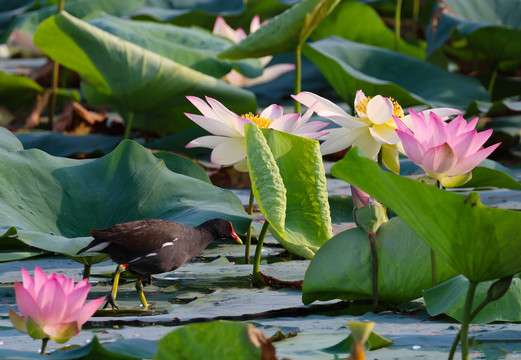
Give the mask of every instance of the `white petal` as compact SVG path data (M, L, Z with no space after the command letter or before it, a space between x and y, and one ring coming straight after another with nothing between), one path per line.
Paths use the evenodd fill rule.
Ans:
M370 133L368 128L364 128L365 131L361 131L351 146L358 146L363 153L369 158L375 160L381 148L381 144L376 141Z
M300 114L293 113L295 114L288 114L278 118L273 121L269 128L293 134L300 128L301 120Z
M377 95L368 102L367 107L367 116L372 123L377 124L382 124L392 119L394 108L393 104L390 99L384 97L380 95Z
M260 117L262 118L275 120L283 115L283 110L281 106L274 104L272 104L261 112Z
M239 171L242 172L248 172L249 170L246 156L245 158L234 165L234 168Z
M366 101L367 97L366 96L362 90L358 90L356 93L354 104L355 111L358 113L357 109L360 103ZM357 114L364 117L368 115L364 113L360 114L361 113Z
M380 143L385 144L389 144L394 145L401 141L394 128L385 124L380 125L373 125L369 130L374 139Z
M214 111L217 116L224 122L228 123L229 124L234 124L235 122L235 118L238 115L226 108L223 104L216 100L212 98L207 96L206 99Z
M216 120L222 121L212 108L203 100L197 97L193 96L187 96L186 98L206 117Z
M294 64L277 64L265 68L261 76L251 79L245 78L243 87L249 87L264 83L270 82L285 73L294 70L295 66ZM263 58L259 59L264 67L271 59L271 57L266 57L268 61L264 64Z
M198 125L209 132L215 135L231 137L237 137L241 135L235 130L235 124L228 124L221 121L199 115L185 113L185 115L193 121Z
M260 18L259 15L255 15L252 19L251 23L250 24L250 33L253 33L257 31L261 26L260 22Z
M212 149L227 139L229 139L227 137L217 136L204 136L195 139L190 142L186 145L186 148L201 147L211 148Z
M220 144L215 147L211 154L211 161L216 164L223 165L231 165L236 163L242 160L246 157L246 153L245 138L229 138L224 141Z
M337 152L345 149L351 146L356 139L363 133L366 131L368 132L366 128L349 129L345 128L335 128L330 130L330 133L325 136L325 141L321 145L321 153L325 155Z
M332 102L320 96L310 92L303 92L292 96L294 99L308 107L309 107L318 101L318 103L316 106L315 111L328 110L328 111L337 115L341 115L347 117L352 117L343 110L338 106Z

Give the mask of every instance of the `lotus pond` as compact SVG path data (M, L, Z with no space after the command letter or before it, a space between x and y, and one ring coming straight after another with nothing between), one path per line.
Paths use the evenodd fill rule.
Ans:
M5 359L367 359L521 359L521 169L520 134L521 122L521 0L415 0L405 1L303 0L171 1L149 0L4 0L0 5L0 242L0 358ZM179 269L153 274L153 281L143 289L149 309L136 292L137 278L130 258L118 283L117 308L100 306L111 291L117 264L98 245L94 251L77 254L93 240L89 231L145 218L175 221L193 227L215 217L229 220L244 245L220 238ZM139 257L150 258L177 239Z

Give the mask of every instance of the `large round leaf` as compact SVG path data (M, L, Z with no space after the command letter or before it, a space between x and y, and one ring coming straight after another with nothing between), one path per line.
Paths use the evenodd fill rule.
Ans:
M372 300L372 257L367 233L360 228L353 228L338 234L332 238L320 248L311 262L306 274L303 285L303 304L308 304L316 300L329 300L333 299L352 300ZM422 290L430 288L432 283L430 257L430 248L405 224L400 219L395 217L380 226L376 234L378 257L378 296L381 301L398 304L415 299L422 296ZM438 280L443 281L455 275L455 271L442 261L437 261Z
M455 31L467 39L469 56L475 57L479 55L483 55L490 59L499 60L518 60L521 49L521 4L521 0L490 0L486 1L476 0L446 0L439 3L435 13L435 26L427 31L427 55L431 54L448 40ZM458 48L462 42L461 41L457 43Z
M117 223L146 218L158 218L176 221L192 226L197 225L211 218L224 218L232 221L237 232L245 232L251 220L245 213L241 201L231 192L193 178L172 172L146 149L132 141L123 141L110 155L94 160L75 160L51 156L39 150L16 151L0 155L0 227L5 236L14 234L9 229L14 226L17 230L16 237L27 244L41 249L73 255L90 241L89 230L102 229ZM0 250L4 244L5 237L0 240Z
M235 68L245 75L252 78L262 75L262 68L259 61L252 59L237 61L217 60L217 54L233 44L231 40L212 34L205 30L194 27L189 28L151 22L132 21L103 14L87 20L89 23L110 33L154 52L180 64L214 77L220 78Z
M42 87L37 83L31 79L25 76L15 75L8 74L0 71L0 105L8 108L9 109L16 109L22 107L28 107L32 105L36 98L36 94L42 93L43 91Z
M385 24L381 17L372 6L355 1L343 1L336 7L328 17L327 21L323 21L315 30L311 36L313 40L318 40L329 36L334 35L353 41L388 49L394 50L396 41L394 32ZM425 58L424 49L418 46L414 46L409 44L402 39L398 39L398 51L405 54L421 59Z
M90 14L96 11L102 11L117 16L121 16L129 13L143 5L146 0L105 1L107 0L70 0L65 2L64 8L68 12L77 17L81 18ZM5 42L12 31L18 28L24 32L30 34L34 34L39 24L47 18L57 13L58 8L57 4L52 6L48 6L14 17L13 14L9 14L12 20L5 32L0 39L0 43Z
M421 104L427 104L434 107L452 107L465 109L469 103L475 100L489 100L489 95L477 80L463 75L451 73L436 66L406 55L385 49L369 46L332 36L310 44L305 44L303 48L303 54L315 63L340 97L349 103L353 102L357 90L361 89L368 95L376 95L391 96L399 102L403 107Z
M477 282L500 278L521 272L521 233L518 228L521 221L521 212L487 207L482 204L477 193L462 195L438 189L432 186L385 172L373 161L358 155L358 150L350 150L345 158L332 167L332 174L358 187L389 207L425 241L441 258L445 258L452 267L472 281Z
M293 51L306 40L311 33L316 27L331 11L341 0L302 0L285 11L271 19L268 23L239 43L227 49L219 55L224 58L239 59L253 57L259 57L278 54Z
M57 61L82 75L82 89L87 100L93 104L108 103L115 107L127 121L133 113L135 116L134 127L165 132L174 132L184 127L193 127L193 123L182 113L191 108L184 95L211 96L220 100L223 104L239 113L246 113L256 109L254 96L251 92L237 88L172 61L162 56L119 38L64 12L43 21L35 35L35 44Z
M6 152L23 150L23 146L19 139L11 132L5 128L1 127L0 128L0 152Z

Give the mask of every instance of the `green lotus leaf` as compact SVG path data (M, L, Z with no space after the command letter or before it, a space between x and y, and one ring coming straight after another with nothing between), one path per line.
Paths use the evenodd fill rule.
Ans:
M264 351L258 338L253 325L246 323L227 321L222 320L196 324L191 324L171 332L158 341L158 349L153 360L163 360L172 359L172 354L175 354L176 359L182 360L197 359L252 359L271 358L262 356Z
M117 223L146 218L159 218L181 222L190 226L195 226L211 218L223 218L231 220L238 234L245 232L251 221L244 211L241 201L232 193L196 179L170 171L165 164L136 142L128 140L123 142L110 154L98 159L76 160L52 156L35 149L0 154L0 233L0 250L10 250L13 238L36 248L73 256L92 239L89 235L90 229L102 229ZM17 227L14 235L11 227Z
M514 60L519 61L519 55L521 51L521 20L519 16L512 16L521 12L521 2L517 0L492 0L488 1L472 0L447 0L442 4L435 11L436 20L436 26L427 32L427 55L431 54L445 43L451 37L455 40L461 40L454 43L448 51L465 52L467 58L485 57L496 61L507 60ZM461 42L462 37L466 40Z
M455 270L474 282L486 281L501 278L521 272L521 234L518 230L521 219L521 212L487 207L482 204L477 193L462 195L449 192L409 179L398 176L381 170L376 163L359 155L357 150L350 150L345 158L332 167L332 174L360 188L390 208L428 244L436 253L439 259L445 259Z
M43 21L35 35L35 44L55 60L80 74L82 78L81 88L86 99L93 104L111 104L127 121L134 117L133 127L164 132L173 132L195 125L182 112L194 109L185 98L186 95L209 96L216 98L228 107L239 113L245 113L256 109L255 98L251 92L237 88L211 77L174 62L162 56L119 38L64 12Z
M317 250L332 236L330 210L328 200L325 175L318 142L290 134L271 129L260 130L255 126L246 126L246 143L252 187L262 213L271 224L270 231L275 238L289 251L309 259L313 257ZM270 200L269 206L265 206L266 198Z
M339 0L302 0L280 14L271 19L268 23L239 43L232 46L222 52L219 57L233 59L240 59L252 57L259 57L278 54L293 51L304 42L316 27L332 10L339 2Z
M303 285L303 303L308 304L317 300L329 300L333 299L350 300L372 300L372 256L368 236L366 232L360 228L353 228L335 235L320 248L312 260L306 273ZM432 286L430 256L430 249L406 224L396 217L382 224L376 234L378 257L378 296L381 301L396 304L400 304L422 296L422 291ZM437 260L438 277L440 281L447 280L457 274L445 261Z
M37 83L31 79L25 76L13 75L2 72L0 72L0 105L7 107L9 109L15 109L26 106L32 106L30 105L36 101L36 94L42 93L43 91L42 87Z
M165 57L175 62L211 76L219 78L225 75L234 68L246 76L253 78L262 75L262 68L258 60L252 59L237 61L218 60L216 55L234 43L232 41L212 34L205 30L194 27L189 28L151 22L137 21L131 21L104 14L87 19L89 23L103 30Z
M334 36L329 37L303 46L303 54L314 62L339 96L348 103L352 105L357 90L361 89L369 96L380 94L384 96L392 96L403 107L421 104L426 104L432 107L453 107L463 109L474 100L489 101L489 95L485 88L475 79L463 75L451 73L436 66L409 56L385 49L353 42Z
M5 128L1 127L0 128L0 152L4 152L19 151L24 149L22 144L18 138L10 131Z
M252 185L252 191L262 212L266 219L276 229L280 232L284 231L285 226L286 206L287 206L286 197L287 192L278 167L274 157L262 132L257 126L249 124L245 126L245 137L249 172Z
M122 16L129 13L145 4L145 0L110 1L102 0L70 0L65 2L64 9L75 17L81 18L90 14L96 11L102 11L117 16ZM15 29L19 29L28 34L34 34L39 24L47 18L57 13L58 8L57 4L52 6L46 6L42 8L19 15L13 18L6 30L0 39L0 43L5 42L10 34Z
M314 41L333 35L356 42L388 49L395 50L395 34L384 22L381 17L371 5L354 1L343 1L336 7L328 17L327 21L323 21L315 30L311 36ZM425 59L425 53L423 48L409 44L402 39L399 39L397 51L419 59Z
M469 281L462 276L457 276L435 287L424 291L424 297L427 310L431 316L436 316L444 313L461 322L463 317L463 310ZM506 294L498 300L490 303L483 308L472 321L472 323L488 323L496 321L500 321L517 322L521 321L521 279L514 278ZM473 302L473 309L475 309L486 297L488 291L493 281L486 281L478 284Z

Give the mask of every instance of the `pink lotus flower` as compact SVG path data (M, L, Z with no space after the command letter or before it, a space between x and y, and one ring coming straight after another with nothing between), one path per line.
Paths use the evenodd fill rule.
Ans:
M268 63L272 60L272 56L268 56L259 58L261 65L265 67L261 76L254 78L250 78L246 77L235 70L233 70L224 77L224 80L230 84L239 87L249 87L272 81L284 73L294 70L295 66L294 64L277 64L267 67ZM246 33L241 27L235 30L229 26L221 16L217 16L212 33L230 39L235 43L239 43L247 37ZM268 22L267 20L261 23L258 15L255 15L252 20L250 26L250 34L258 30L260 27Z
M213 149L211 156L212 163L225 166L232 165L239 171L248 172L244 128L247 123L255 124L260 128L269 128L316 140L329 132L325 130L317 131L328 125L326 122L316 121L308 122L314 110L312 105L304 115L297 113L283 114L283 109L278 105L272 104L257 115L250 113L239 116L228 109L218 101L209 97L205 97L208 104L202 99L191 96L186 97L204 116L186 113L184 114L194 122L212 134L195 139L186 145L187 148L198 147L204 147Z
M447 123L441 120L436 114L431 112L427 121L424 114L410 110L412 121L412 130L395 116L394 119L398 127L397 134L401 139L404 151L411 161L423 168L429 178L439 181L444 187L452 187L462 185L472 177L471 170L492 153L501 143L495 144L486 148L482 146L492 134L492 129L478 133L475 129L478 119L476 118L467 123L461 114L453 120Z
M91 285L87 284L88 279L84 279L75 285L73 278L67 278L63 275L59 276L55 273L47 276L41 268L35 267L34 279L22 268L23 285L15 281L15 290L16 300L21 316L9 307L9 316L12 323L17 330L28 334L35 339L51 339L58 343L63 343L79 333L83 324L90 318L103 302L104 298L93 300L84 305Z

